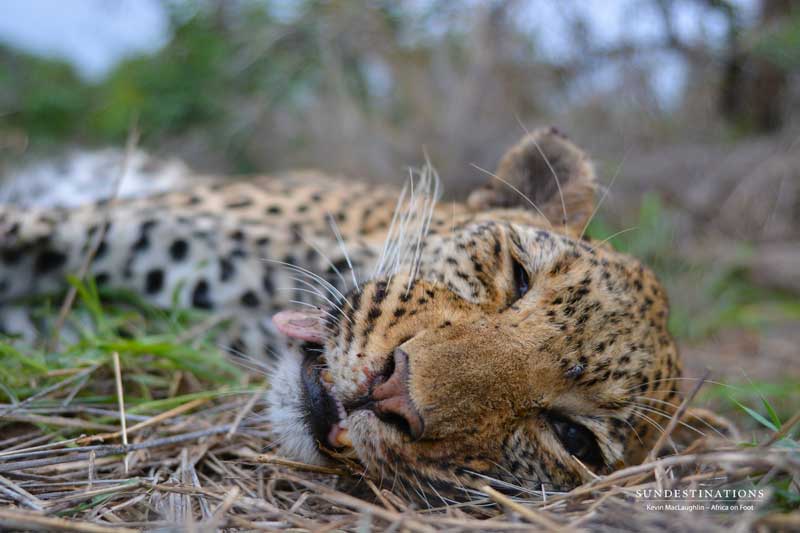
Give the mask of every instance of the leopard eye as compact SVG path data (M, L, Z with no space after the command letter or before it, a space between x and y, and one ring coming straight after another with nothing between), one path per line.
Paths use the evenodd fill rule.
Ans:
M557 437L568 453L574 456L587 465L600 467L604 465L604 460L595 436L589 429L582 425L560 416L554 415L550 415L550 423Z
M515 293L514 301L518 300L528 292L530 283L529 275L521 263L512 257L514 281Z

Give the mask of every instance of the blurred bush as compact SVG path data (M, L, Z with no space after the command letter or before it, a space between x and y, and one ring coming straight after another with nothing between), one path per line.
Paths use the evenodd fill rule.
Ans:
M483 3L435 0L411 5L387 1L301 0L289 3L248 0L201 0L166 3L172 32L170 43L156 54L123 60L106 79L93 83L80 79L68 65L0 46L0 133L5 137L23 136L34 152L49 150L54 144L119 144L136 116L147 148L183 155L198 169L239 173L308 164L368 177L400 176L405 165L419 163L424 146L444 176L452 176L457 190L480 178L469 162L491 167L504 148L522 133L521 124L557 122L595 152L619 153L633 141L645 145L693 135L697 138L718 137L722 127L715 103L725 82L723 59L735 51L736 75L723 90L731 94L731 117L753 102L745 83L750 57L766 57L786 76L798 66L800 25L786 8L767 22L757 19L746 26L732 3L724 1L682 0L683 7L706 17L723 17L730 29L727 42L683 39L674 28L680 3L645 0L628 3L650 10L665 28L663 41L642 44L625 38L613 44L599 42L580 3L566 2L542 13L532 4L510 0ZM687 66L689 83L677 100L666 106L659 98L658 78L665 57L679 57ZM570 53L558 56L543 48L541 34L524 21L534 15L554 17L569 31ZM598 131L620 132L600 137Z
M262 91L275 95L291 95L296 89L296 76L289 76L292 65L302 62L308 67L312 66L302 47L286 46L267 56L256 57L246 66L242 65L242 39L231 39L234 29L220 28L211 11L187 5L169 10L173 35L170 43L156 54L126 60L120 63L108 77L96 84L81 80L67 63L39 58L5 47L0 52L4 66L2 78L2 108L7 110L5 118L7 125L24 130L33 140L99 142L120 142L124 140L135 116L150 139L179 134L197 126L210 126L225 120L227 105ZM247 38L253 38L252 33L274 31L278 27L267 10L252 5L236 15Z
M782 70L788 73L797 71L800 67L800 7L776 23L774 27L768 29L756 38L753 47L754 53L769 61Z

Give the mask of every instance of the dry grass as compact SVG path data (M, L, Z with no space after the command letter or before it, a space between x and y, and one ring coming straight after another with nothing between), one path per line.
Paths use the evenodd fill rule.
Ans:
M800 480L800 465L796 448L779 445L800 416L787 421L778 434L765 438L762 444L743 448L706 440L680 454L660 458L598 478L568 493L509 496L487 486L470 502L415 501L363 475L356 464L322 467L293 462L263 451L270 448L268 429L258 414L262 384L247 392L195 397L206 385L183 374L184 383L150 391L154 398L173 398L172 402L153 409L128 408L122 417L120 395L132 386L130 369L115 373L112 363L58 371L55 381L24 400L0 406L3 434L0 451L0 525L10 528L102 532L178 527L199 532L226 528L237 530L349 531L386 530L428 531L455 530L662 530L787 529L800 527L800 514L779 514L775 509L771 482L780 478ZM647 511L646 502L636 498L637 489L656 488L743 487L767 488L770 496L747 512Z

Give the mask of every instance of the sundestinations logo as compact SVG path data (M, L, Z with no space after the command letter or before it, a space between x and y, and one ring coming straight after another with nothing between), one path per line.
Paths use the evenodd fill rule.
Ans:
M763 489L637 489L635 493L638 500L643 501L647 510L658 511L751 511L755 509L756 504L764 500L767 496L767 491Z

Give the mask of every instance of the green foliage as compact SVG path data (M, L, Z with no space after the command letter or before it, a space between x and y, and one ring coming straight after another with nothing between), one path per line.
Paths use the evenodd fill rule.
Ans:
M738 445L747 448L759 446L781 429L797 411L797 407L800 403L800 383L794 380L789 380L782 384L749 382L734 384L726 384L718 383L708 388L701 394L705 401L712 401L715 405L715 410L734 420L746 439ZM779 475L769 481L772 496L768 505L768 509L786 512L800 509L800 495L795 488L791 477ZM786 450L787 459L800 460L800 425L796 424L784 436L773 443L772 447Z
M101 82L91 83L79 78L71 67L62 62L38 58L0 46L0 79L0 108L7 111L0 119L7 125L24 131L35 141L122 142L126 137L133 121L137 120L143 132L145 144L172 134L185 133L195 127L224 131L229 138L231 129L241 125L242 115L230 105L253 105L254 97L264 105L282 103L300 95L304 87L319 79L316 43L304 23L293 26L290 32L272 17L265 5L251 4L236 18L236 28L221 28L210 9L182 7L173 9L171 15L173 36L168 45L153 55L130 58L122 62ZM255 51L264 41L272 45Z
M768 28L762 33L756 36L753 45L754 53L770 62L774 65L787 72L791 72L800 69L800 9L795 9L793 14L781 20L776 24Z
M168 388L176 371L188 372L209 385L209 396L229 389L240 382L244 372L225 359L220 350L210 342L215 330L211 329L199 339L193 338L189 341L183 338L185 331L206 317L203 313L179 310L165 312L143 303L132 295L115 292L113 302L104 300L93 282L81 283L72 278L71 283L77 288L79 299L75 309L69 314L67 323L70 329L79 332L76 340L56 351L49 351L43 346L33 349L16 348L13 339L0 337L0 383L4 394L11 401L23 400L43 387L62 379L59 371L96 366L109 367L113 352L119 353L123 367L136 370L125 375L127 379L139 385L137 394L131 394L131 405L152 401L151 390ZM55 314L50 306L43 306L40 310L51 322Z
M196 17L176 27L173 39L165 49L152 57L135 58L124 62L101 84L95 88L97 106L91 116L89 125L93 137L122 140L128 131L133 114L138 114L139 121L147 126L150 134L185 130L193 126L219 119L222 112L221 97L228 79L225 73L225 64L230 53L229 46L211 26L210 21L202 17Z
M657 194L651 193L645 193L639 207L637 219L633 225L620 230L615 230L600 217L595 217L587 229L587 234L590 238L609 242L616 250L633 255L657 270L667 270L674 267L675 262L671 254L663 252L670 250L673 240L674 230L671 223L669 214L662 204L661 200Z
M795 414L800 403L800 382L788 378L783 382L756 382L750 381L723 383L716 383L704 389L701 395L702 400L713 403L716 410L744 423L739 426L744 430L766 429L770 431L777 431L783 423ZM786 438L792 438L800 434L800 425L794 428ZM746 414L745 418L741 418L740 414ZM744 424L749 420L750 424Z
M62 62L34 57L0 47L0 107L4 112L0 119L10 125L22 128L32 137L49 139L58 138L68 138L75 135L81 122L77 118L86 111L86 103L91 100L92 89L81 80L70 66Z

